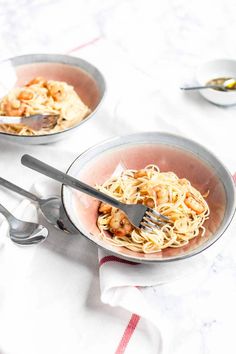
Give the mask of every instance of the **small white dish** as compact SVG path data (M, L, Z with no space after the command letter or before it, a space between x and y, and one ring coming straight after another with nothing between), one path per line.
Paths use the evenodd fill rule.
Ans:
M204 85L210 80L218 78L228 77L232 78L236 78L236 60L228 59L218 59L214 60L208 61L202 64L198 69L196 75L196 80L199 85ZM214 89L204 89L199 91L204 98L213 103L218 105L227 106L231 105L236 104L236 91L228 91L226 92L222 91L218 91Z

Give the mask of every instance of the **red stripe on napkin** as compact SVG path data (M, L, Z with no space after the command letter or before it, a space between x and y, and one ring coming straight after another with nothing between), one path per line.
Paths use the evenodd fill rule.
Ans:
M80 45L79 46L69 50L67 53L68 54L69 54L76 51L91 45L95 43L101 39L103 37L99 36L101 37L97 37L91 40Z
M111 256L106 256L100 259L99 263L99 267L108 262L116 262L132 265L138 265L139 263L132 262L127 260L116 257L117 256L109 255Z
M125 330L120 342L116 351L115 354L122 354L124 353L127 346L133 333L134 333L136 327L141 317L135 314L132 314L131 318Z

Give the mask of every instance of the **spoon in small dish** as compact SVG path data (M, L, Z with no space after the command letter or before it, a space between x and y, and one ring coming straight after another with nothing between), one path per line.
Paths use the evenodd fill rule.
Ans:
M212 88L210 89L215 89L221 91L226 91L224 92L232 91L236 90L236 79L232 78L231 79L225 80L222 85L213 84L209 84L201 86L188 86L180 87L181 90L194 90L207 89Z
M44 241L47 237L48 236L48 232L47 228L39 224L30 222L23 221L18 219L9 212L4 206L0 204L0 212L6 219L9 225L9 234L12 241L18 244L23 245L28 245L40 243Z
M37 203L38 203L40 209L43 215L48 222L58 228L68 233L77 233L78 231L72 224L67 217L62 204L60 197L54 196L47 198L40 198L32 193L27 191L20 187L8 181L1 177L0 178L0 185L13 191Z

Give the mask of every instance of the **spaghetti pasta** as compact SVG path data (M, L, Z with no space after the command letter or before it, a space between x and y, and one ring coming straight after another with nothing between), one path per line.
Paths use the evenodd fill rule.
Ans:
M111 177L102 185L96 186L99 190L109 195L126 204L144 204L164 215L168 217L169 221L152 230L138 229L133 227L123 212L106 204L102 203L99 208L99 212L97 224L101 232L101 237L112 245L125 247L136 252L152 253L159 252L163 249L169 247L180 247L185 245L193 238L199 235L204 235L205 231L204 222L208 219L210 212L207 202L198 190L194 188L188 180L184 178L180 179L174 172L160 172L158 166L154 165L149 165L141 170L124 170L119 177Z
M37 114L55 114L60 115L54 128L47 130L34 131L34 130L26 126L14 124L0 124L0 131L12 134L23 135L39 135L58 132L69 128L77 124L88 115L91 111L82 101L72 86L64 82L49 80L39 77L37 77L30 81L29 83L22 87L13 88L6 96L1 99L0 104L0 115L11 116L26 116Z

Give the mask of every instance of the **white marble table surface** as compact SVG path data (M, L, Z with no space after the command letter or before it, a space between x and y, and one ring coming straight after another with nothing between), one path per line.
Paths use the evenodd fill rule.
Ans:
M141 130L150 130L141 122L140 126L119 120L127 107L127 95L138 91L144 99L142 106L137 105L134 113L140 115L145 102L155 101L156 112L160 120L156 123L154 113L150 113L152 121L150 125L151 129L164 130L183 134L202 143L214 151L225 163L232 173L236 172L235 145L235 108L225 109L214 106L202 99L197 93L187 97L168 89L166 79L176 85L187 78L192 79L194 69L202 61L210 58L225 57L236 58L236 48L235 44L236 22L235 18L236 4L234 0L220 1L169 0L165 1L139 0L122 1L114 0L68 0L14 1L0 0L0 59L26 53L43 52L75 53L91 61L105 72L108 83L108 94L104 107L100 112L93 141L83 138L71 138L70 146L74 148L70 156L75 156L93 143L116 134ZM163 314L176 328L175 334L171 339L172 354L206 354L235 353L234 329L236 288L236 265L234 232L230 233L229 243L216 258L211 268L196 287L191 287L182 294L170 294L162 296ZM20 157L25 151L41 156L45 148L25 147L20 148L0 141L0 167L5 177L14 180L14 169L1 163L9 158L20 170L17 179L18 183L29 188L32 181L26 179L19 162ZM62 141L48 148L48 152L58 150L58 158L62 151L70 150L67 143ZM148 291L153 307L158 298L158 289L152 288ZM9 200L5 194L0 192L1 200L6 200L9 207L14 205L16 199ZM91 123L80 132L84 137L89 134ZM189 115L190 124L183 121L185 115ZM235 231L235 224L231 230ZM203 131L199 130L204 125Z

